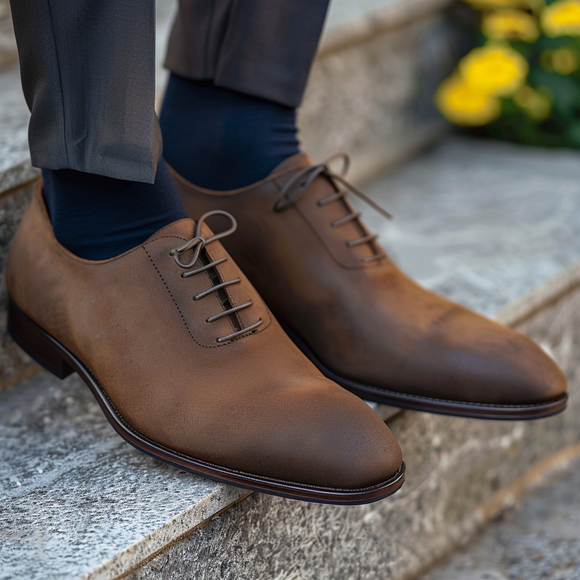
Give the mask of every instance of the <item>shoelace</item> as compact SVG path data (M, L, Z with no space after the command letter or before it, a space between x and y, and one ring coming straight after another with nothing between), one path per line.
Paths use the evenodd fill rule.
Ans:
M207 245L230 235L236 231L237 223L234 217L226 211L215 210L206 213L201 216L197 223L194 237L180 247L173 249L170 253L177 265L184 269L192 268L200 258L201 252ZM233 223L229 229L205 240L201 235L201 229L206 219L215 215L221 215L226 217ZM194 296L192 300L196 301L230 286L242 282L239 277L232 280L216 284L209 289ZM254 302L250 300L245 303L228 309L207 319L206 322L211 323L225 317L236 313L251 306ZM225 257L203 265L199 268L182 273L182 278L187 278L212 269L229 259ZM217 338L218 343L226 342L256 329L264 322L261 320L247 327L226 336ZM193 258L189 263L183 263L180 259L181 254L193 249Z
M350 157L345 153L338 153L320 164L305 167L297 171L289 181L285 184L275 202L273 207L274 211L282 211L297 201L315 179L319 176L323 176L330 180L335 187L337 192L317 202L320 207L345 198L349 191L356 195L387 219L392 219L392 215L361 190L346 180L345 176L350 165ZM360 220L361 213L353 211L349 214L331 223L331 227L336 228L352 221L356 220L363 231L368 231ZM374 251L378 251L374 244L379 234L368 234L356 240L346 242L347 247L351 248L368 242ZM342 170L338 173L331 170L328 165L339 157L343 162ZM360 260L365 263L386 257L385 253L381 251L372 256Z

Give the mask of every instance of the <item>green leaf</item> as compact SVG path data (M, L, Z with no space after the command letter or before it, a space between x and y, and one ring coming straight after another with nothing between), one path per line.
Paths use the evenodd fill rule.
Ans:
M580 121L577 121L568 126L566 131L566 135L569 140L571 145L578 147L580 147Z
M529 74L529 80L532 85L538 87L542 86L548 88L554 99L554 110L565 116L573 116L580 115L580 85L574 78L560 75L554 72L550 72L537 68L533 68Z

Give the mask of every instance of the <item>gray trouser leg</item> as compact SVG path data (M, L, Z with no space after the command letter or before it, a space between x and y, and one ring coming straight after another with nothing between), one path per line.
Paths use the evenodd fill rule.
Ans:
M19 52L23 89L32 114L29 130L29 141L33 166L49 169L67 168L133 181L154 182L161 140L155 113L155 0L10 0ZM180 9L169 44L166 66L175 72L192 79L213 79L217 85L265 98L291 106L299 105L323 24L329 0L180 0Z
M173 27L167 52L166 65L171 71L191 79L212 79L216 85L272 100L295 108L300 104L330 0L179 0L180 10Z
M154 111L155 93L155 1L150 0L10 0L19 52L23 90L32 115L29 130L29 141L33 166L52 169L68 168L123 179L150 183L154 181L161 142Z

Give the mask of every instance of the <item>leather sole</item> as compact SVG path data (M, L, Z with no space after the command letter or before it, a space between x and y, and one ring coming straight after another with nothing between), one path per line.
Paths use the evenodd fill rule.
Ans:
M158 460L183 470L220 482L245 488L254 491L276 495L288 498L320 503L347 505L354 505L374 502L393 494L403 485L405 478L405 464L387 481L371 487L359 489L339 489L313 486L274 479L234 470L190 457L156 443L133 429L122 417L96 379L80 360L24 313L9 296L8 311L8 330L17 344L44 368L62 380L74 372L78 373L90 389L100 405L107 419L120 436L140 451Z
M379 403L400 408L459 417L500 420L529 420L549 417L560 413L566 409L568 394L560 398L546 403L526 405L497 405L454 401L402 393L365 385L338 375L323 365L304 341L285 325L282 326L292 340L326 377L365 400Z

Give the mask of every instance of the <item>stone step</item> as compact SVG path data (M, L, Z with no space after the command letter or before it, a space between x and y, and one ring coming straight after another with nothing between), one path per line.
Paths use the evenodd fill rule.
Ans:
M546 482L531 494L527 494L522 503L506 513L500 521L494 523L470 545L447 561L433 568L422 580L505 580L514 579L537 580L575 580L580 578L580 483L580 465L577 461L565 475L555 481Z
M17 58L16 45L13 33L12 21L10 11L9 0L0 0L0 69L15 62Z
M105 420L85 386L75 375L61 382L41 371L0 394L0 579L113 579L128 574L132 580L190 578L283 579L386 578L400 580L410 579L472 536L483 524L509 506L531 481L561 468L580 454L580 435L577 426L580 355L580 155L572 152L536 150L483 141L451 138L432 151L373 184L368 193L396 214L396 221L386 223L367 213L367 221L377 230L391 253L409 273L431 288L527 332L560 362L570 378L571 404L562 416L530 423L474 421L407 411L391 415L388 422L403 447L408 468L407 484L396 496L372 505L352 507L322 506L246 492L174 470L142 455L121 441Z

